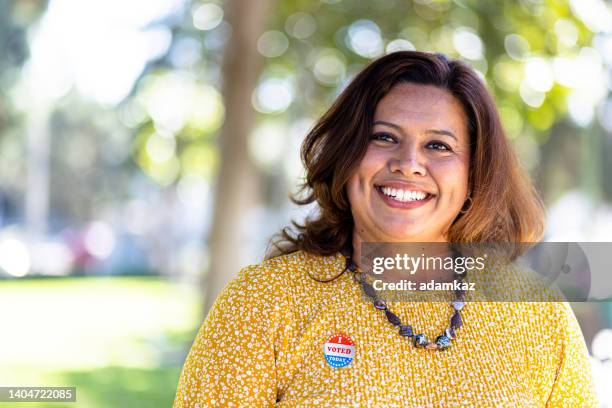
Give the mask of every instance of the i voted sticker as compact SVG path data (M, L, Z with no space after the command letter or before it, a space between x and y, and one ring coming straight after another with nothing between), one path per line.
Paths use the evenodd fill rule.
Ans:
M325 358L329 365L335 368L341 368L347 366L352 362L355 355L355 347L354 343L350 337L342 333L336 333L329 338L324 345L324 352Z

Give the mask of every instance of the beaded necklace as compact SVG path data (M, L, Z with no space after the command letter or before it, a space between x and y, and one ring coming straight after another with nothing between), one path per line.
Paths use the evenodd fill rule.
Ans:
M444 350L449 348L452 345L451 340L456 338L456 334L455 330L462 326L462 320L460 312L465 304L464 297L465 290L455 290L455 298L450 304L454 312L451 317L449 327L445 329L444 333L438 336L434 342L429 341L424 333L414 334L412 326L403 324L398 316L388 309L386 302L378 297L377 291L366 280L365 272L358 271L358 267L352 258L352 250L345 250L341 252L346 257L346 265L345 270L351 271L356 281L360 284L363 291L373 302L375 308L384 312L387 319L390 323L399 328L399 335L412 339L413 345L418 348ZM454 272L460 283L467 273L467 272L461 274Z

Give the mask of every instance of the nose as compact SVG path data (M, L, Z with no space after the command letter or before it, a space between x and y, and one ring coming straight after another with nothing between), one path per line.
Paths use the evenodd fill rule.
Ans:
M399 173L405 176L416 175L424 176L427 174L425 158L423 154L419 151L418 145L415 143L405 144L404 148L397 149L394 156L390 159L389 163L390 171L393 173Z

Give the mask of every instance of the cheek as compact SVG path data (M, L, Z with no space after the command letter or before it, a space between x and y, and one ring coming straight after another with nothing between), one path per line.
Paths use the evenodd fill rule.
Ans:
M349 202L352 208L358 201L357 197L359 189L359 177L357 173L354 173L347 182L346 187L346 191Z
M352 176L348 180L346 184L346 192L348 197L349 203L353 209L362 201L360 198L363 193L363 179L361 166L360 164L353 172Z
M359 164L354 171L353 175L349 179L347 183L347 188L349 192L358 193L367 191L371 184L374 176L380 169L380 159L369 149Z
M433 172L441 190L451 194L447 197L453 200L462 202L467 194L468 187L469 167L467 160L458 159L441 161L434 165Z

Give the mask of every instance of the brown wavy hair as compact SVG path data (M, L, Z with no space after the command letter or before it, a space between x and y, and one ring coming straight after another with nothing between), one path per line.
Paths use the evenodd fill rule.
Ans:
M290 197L298 205L318 204L318 213L301 224L292 221L293 227L285 227L271 240L266 259L300 250L317 255L330 255L352 246L353 221L345 185L365 154L370 138L374 113L378 102L398 83L412 83L435 86L448 91L460 101L467 115L471 154L468 187L471 205L459 214L450 226L447 238L449 242L466 243L494 242L499 243L537 242L542 238L544 226L544 211L541 199L530 180L521 167L506 137L494 101L480 78L470 67L461 61L448 59L444 55L414 51L399 51L384 56L372 62L353 79L307 135L301 147L301 156L306 172L306 178L297 195Z

